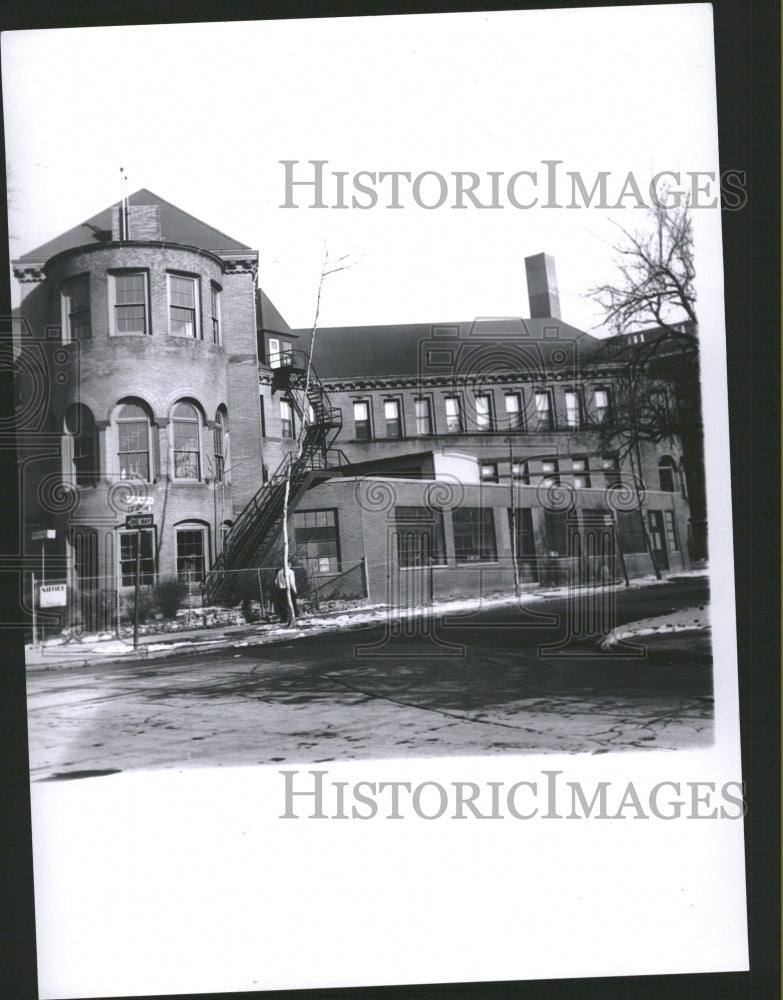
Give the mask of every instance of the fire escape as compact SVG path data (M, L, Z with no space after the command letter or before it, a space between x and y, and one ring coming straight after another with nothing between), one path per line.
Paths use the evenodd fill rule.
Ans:
M223 550L202 583L204 605L216 603L229 590L232 571L265 564L280 535L282 528L286 481L290 480L288 506L289 512L294 510L305 493L314 483L340 474L341 468L348 463L342 451L332 447L342 427L340 408L331 406L326 391L312 367L308 370L308 354L303 351L292 351L281 355L281 365L273 370L272 392L282 390L290 401L305 430L300 453L292 451L284 458L270 479L257 492L237 517L225 540Z

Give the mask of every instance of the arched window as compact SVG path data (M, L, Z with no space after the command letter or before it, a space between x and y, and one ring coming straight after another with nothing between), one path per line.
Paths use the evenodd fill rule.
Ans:
M150 444L150 420L147 411L139 402L128 402L121 406L116 418L118 444L117 445L120 479L139 478L145 481L151 481Z
M659 481L659 490L667 492L675 492L675 474L676 466L674 460L669 456L662 456L659 461L658 465Z
M201 478L200 420L200 414L193 404L186 402L178 402L172 410L174 456L174 479L197 481Z
M80 486L93 485L97 482L99 474L99 464L97 450L97 438L94 418L89 408L77 402L69 407L66 417L66 429L71 438L71 461L76 484Z
M228 423L225 408L221 406L217 410L214 423L213 440L215 467L215 481L221 483L225 481L226 471L226 463L228 452Z

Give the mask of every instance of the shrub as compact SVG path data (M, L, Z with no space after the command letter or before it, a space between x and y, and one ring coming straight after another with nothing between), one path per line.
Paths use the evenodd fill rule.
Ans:
M154 600L163 617L169 619L175 618L188 592L188 585L175 576L161 578L154 588Z
M156 604L153 592L153 588L149 586L139 587L138 598L138 619L140 623L145 623L153 616L156 609ZM122 620L132 624L134 620L134 594L131 592L123 597L122 608Z

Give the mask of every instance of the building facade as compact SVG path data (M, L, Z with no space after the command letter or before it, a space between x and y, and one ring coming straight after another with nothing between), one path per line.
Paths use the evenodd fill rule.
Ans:
M264 557L280 525L273 491L282 461L302 465L302 423L332 422L308 453L290 529L292 547L319 592L338 591L350 573L374 602L410 603L413 594L434 596L604 580L687 569L689 513L678 441L614 449L609 433L616 403L616 370L600 358L600 341L561 320L553 259L541 254L526 261L531 317L478 318L468 322L292 330L257 284L257 253L144 189L13 263L23 294L16 339L17 407L26 552L46 578L67 583L75 606L88 594L110 603L134 586L177 576L194 585L217 579ZM307 371L308 358L318 376L318 394L285 377L288 371ZM150 514L143 527L128 527L127 516ZM268 520L257 520L264 503Z

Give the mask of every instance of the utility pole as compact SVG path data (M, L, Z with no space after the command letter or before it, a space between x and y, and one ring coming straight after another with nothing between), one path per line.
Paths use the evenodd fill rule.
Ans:
M516 500L514 486L514 471L512 445L512 439L510 436L507 440L509 448L509 474L511 522L511 532L512 536L511 540L515 593L517 600L520 595L520 585L518 557L517 516Z

